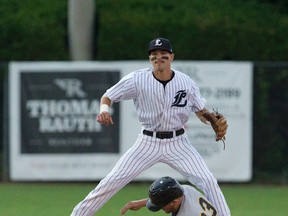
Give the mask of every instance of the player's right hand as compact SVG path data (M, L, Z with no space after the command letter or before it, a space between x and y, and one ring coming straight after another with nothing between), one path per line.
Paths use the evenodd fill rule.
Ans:
M107 126L113 124L114 124L112 117L109 112L104 112L106 111L102 112L98 114L96 120L97 118L97 122L99 122L99 123Z
M120 214L123 215L125 214L127 210L131 210L136 211L145 206L146 204L146 199L144 200L129 201L120 211Z

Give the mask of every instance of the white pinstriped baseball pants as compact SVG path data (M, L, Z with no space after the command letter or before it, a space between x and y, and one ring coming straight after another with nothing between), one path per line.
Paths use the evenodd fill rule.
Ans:
M231 216L230 211L216 180L209 170L204 160L190 143L186 134L170 139L160 139L140 134L134 145L122 156L108 175L100 181L96 188L89 193L84 200L78 203L71 214L71 216L93 216L111 197L142 172L152 166L156 163L161 162L167 164L182 174L187 180L198 188L202 190L209 200L218 211L218 216Z

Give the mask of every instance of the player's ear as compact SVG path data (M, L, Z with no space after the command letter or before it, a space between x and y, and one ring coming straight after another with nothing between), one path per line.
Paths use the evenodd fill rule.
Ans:
M171 61L175 60L174 59L174 53L171 53Z
M148 58L149 61L152 62L151 55L149 55Z

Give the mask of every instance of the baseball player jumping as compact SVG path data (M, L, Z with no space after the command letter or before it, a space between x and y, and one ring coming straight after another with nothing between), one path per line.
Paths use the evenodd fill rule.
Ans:
M145 198L140 200L130 201L121 209L120 214L123 215L125 214L127 210L131 210L135 211L140 209L146 206L150 211L155 212L161 209L167 213L169 213L173 216L218 216L217 211L215 207L211 204L203 194L190 185L181 185L174 179L168 176L155 180L151 185L148 192L149 198Z
M109 109L112 104L124 100L133 100L139 120L142 125L142 130L133 146L121 157L114 167L106 177L100 181L96 188L89 193L72 211L71 216L92 216L117 192L136 177L142 172L155 164L160 162L169 165L180 173L190 182L198 188L203 191L209 201L218 211L218 216L230 216L230 211L216 179L209 170L204 160L192 145L185 133L184 125L188 120L191 113L194 112L202 122L208 124L208 121L206 117L209 112L205 107L206 100L201 95L198 87L194 81L187 75L171 68L171 64L174 59L174 54L169 40L164 38L156 38L150 42L148 48L149 60L153 67L134 71L124 77L117 83L106 91L101 99L100 111L97 117L97 121L102 124L107 126L114 123ZM227 120L222 116L216 122L216 132L217 140L225 138L227 126ZM214 130L214 124L212 124Z

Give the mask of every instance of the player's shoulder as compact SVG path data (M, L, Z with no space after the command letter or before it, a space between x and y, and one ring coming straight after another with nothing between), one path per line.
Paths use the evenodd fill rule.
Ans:
M152 72L152 68L143 68L141 69L137 69L129 73L129 75L134 76L141 76L149 74L149 73L146 72Z
M191 85L196 85L195 81L188 75L183 72L176 70L172 69L172 71L174 71L176 79L181 80L181 82L187 83L186 84L186 85L193 84Z
M146 75L150 73L148 72L153 72L153 69L151 68L141 68L143 69L139 69L133 72L136 74L139 75Z
M142 69L137 69L133 71L132 71L123 77L122 79L136 79L134 78L139 77L145 75L146 75L150 68L146 68Z
M192 194L196 196L204 196L203 193L202 193L196 188L190 185L182 185L184 192L184 194L190 194L190 195Z
M179 77L189 80L192 80L190 76L189 76L183 72L173 69L172 70L175 74L176 75Z
M133 74L134 80L136 81L138 80L140 82L144 80L152 79L151 78L153 73L153 69L151 68L142 68L144 69L139 69L132 72Z

